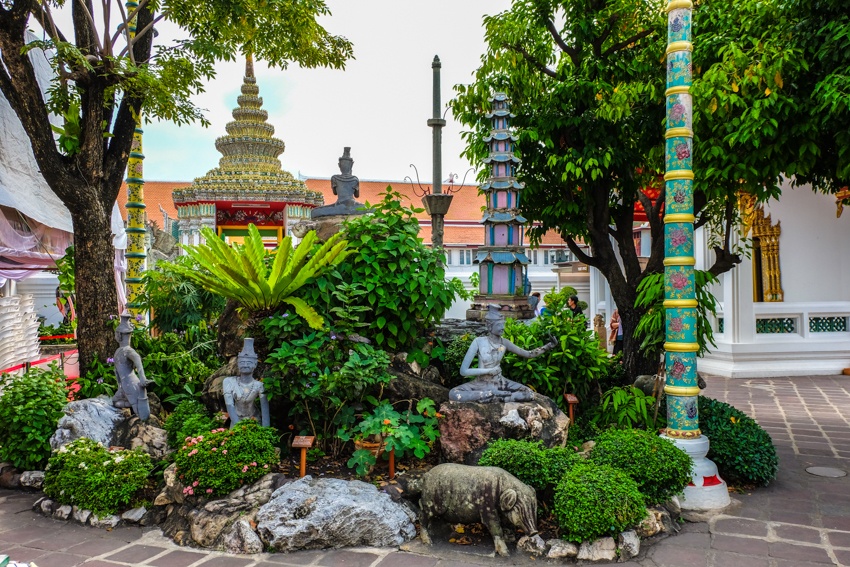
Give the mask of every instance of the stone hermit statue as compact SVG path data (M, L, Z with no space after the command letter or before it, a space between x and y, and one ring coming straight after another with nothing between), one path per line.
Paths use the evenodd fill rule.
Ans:
M239 375L225 378L223 382L223 392L225 403L230 419L230 428L243 419L250 419L261 420L262 426L269 426L270 422L268 398L265 394L263 382L253 379L253 373L257 366L258 359L253 346L253 338L245 338L243 348L237 357L237 364ZM260 403L258 408L256 402L259 398Z
M518 402L531 400L534 392L528 387L505 378L501 373L500 362L507 351L511 352L525 358L534 358L554 348L556 343L552 342L531 351L521 349L502 336L505 324L505 319L500 310L500 306L490 304L485 318L488 334L473 340L461 364L460 372L462 376L475 376L474 380L453 388L449 393L449 400L455 402ZM478 368L471 368L472 362L477 355L479 362Z
M150 409L146 389L149 382L146 378L140 356L130 345L130 338L134 329L130 322L131 314L125 313L120 316L120 322L115 332L115 339L120 344L113 357L118 388L113 398L113 405L118 408L130 408L141 420L146 421L150 415Z
M359 210L363 205L355 200L360 194L359 179L352 174L353 160L350 155L350 147L345 147L343 155L339 159L339 168L341 173L331 177L331 186L334 194L338 197L336 203L313 209L311 214L312 218L336 215L351 215L364 214L366 210Z

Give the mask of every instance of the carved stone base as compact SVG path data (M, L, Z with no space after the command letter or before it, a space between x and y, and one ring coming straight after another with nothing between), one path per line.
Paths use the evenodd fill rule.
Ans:
M542 441L546 447L565 446L569 424L569 419L552 400L536 393L533 399L527 402L489 403L468 403L448 402L441 405L440 411L445 417L440 420L441 447L444 459L448 462L476 465L482 453L492 439L526 439L532 441Z
M534 316L534 310L528 302L528 298L524 296L508 295L476 295L473 300L471 307L466 313L466 320L483 320L488 311L488 305L495 304L501 306L501 312L508 318L523 320L532 319Z

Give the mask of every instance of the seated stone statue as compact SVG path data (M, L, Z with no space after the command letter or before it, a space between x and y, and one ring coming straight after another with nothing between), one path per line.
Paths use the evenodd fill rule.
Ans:
M115 332L115 338L119 345L113 357L115 372L118 384L118 388L113 398L113 406L117 408L130 408L142 421L146 421L150 416L150 409L146 389L149 382L146 378L140 356L130 345L130 338L134 329L130 322L131 314L125 313L120 316L120 322Z
M534 392L526 386L508 379L502 375L500 365L502 358L508 351L525 358L534 358L554 348L556 343L552 342L531 351L521 349L502 336L505 325L505 320L498 305L489 305L487 314L484 319L488 331L487 335L474 339L463 360L460 370L461 376L475 376L474 380L453 388L449 393L449 400L455 402L505 402L510 401L519 402L531 400ZM471 368L472 362L477 355L479 362L478 368Z
M264 386L262 382L253 379L253 373L257 366L258 357L253 349L253 338L245 338L243 348L237 357L237 364L239 375L225 378L222 387L225 403L230 419L230 428L243 419L250 419L261 420L262 426L269 426L270 422L268 399L264 392ZM260 403L258 408L256 402L259 398Z
M353 215L364 214L367 210L358 210L364 206L355 200L360 195L358 178L352 174L353 160L350 155L350 147L345 147L343 156L339 158L339 166L341 174L333 175L331 179L331 185L333 192L338 198L335 204L314 208L311 213L311 218L339 215Z

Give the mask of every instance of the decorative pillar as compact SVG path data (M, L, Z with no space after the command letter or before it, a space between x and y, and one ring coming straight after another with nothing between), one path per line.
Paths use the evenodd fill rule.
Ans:
M126 288L127 286L127 309L135 316L145 313L141 302L142 290L142 276L146 268L146 252L145 239L146 235L145 214L142 141L141 114L137 118L128 164L126 182L128 187L127 216L128 226L126 230L128 234ZM135 37L137 20L134 16L129 23L128 34L130 38ZM128 14L137 9L138 4L135 0L131 0L125 3Z
M491 176L480 188L486 198L486 209L481 222L484 226L484 246L477 250L476 261L479 265L480 288L466 319L484 319L489 304L499 304L507 317L519 319L533 318L533 311L528 302L523 285L529 261L524 252L524 225L527 220L518 213L524 185L516 180L516 168L520 161L513 153L515 138L510 132L510 118L515 117L510 112L506 94L496 93L491 100L493 111L485 116L492 121L491 135L483 139L489 145L490 155L484 161L491 169Z
M441 129L447 123L441 116L440 75L441 63L439 57L435 55L432 65L433 75L433 117L427 121L428 126L432 127L433 131L432 153L433 157L432 183L434 188L431 193L423 196L422 201L427 213L432 217L432 249L443 249L444 217L448 212L453 196L442 193L441 135Z
M685 490L682 507L691 510L713 510L723 508L730 503L726 484L718 475L716 465L705 457L709 449L709 439L701 435L698 415L697 354L699 347L697 342L694 241L693 176L692 166L693 144L691 83L692 79L692 51L691 32L693 4L691 0L670 0L667 6L668 21L667 74L666 106L667 112L666 149L665 252L665 278L666 339L665 346L667 411L668 425L666 435L694 459L693 481Z

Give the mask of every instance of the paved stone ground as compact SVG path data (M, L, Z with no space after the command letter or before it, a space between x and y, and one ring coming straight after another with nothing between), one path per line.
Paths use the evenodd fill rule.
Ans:
M780 475L769 487L734 496L741 506L706 523L686 524L680 534L648 546L636 560L620 564L626 567L812 567L828 565L850 566L850 476L834 479L812 476L804 470L811 466L826 466L850 471L850 376L777 379L730 380L708 377L707 395L729 402L758 420L772 435L780 457ZM37 495L0 490L0 551L19 561L33 561L40 567L114 567L132 565L155 567L270 567L293 566L343 567L470 567L476 565L526 565L542 563L518 554L506 559L467 553L447 544L434 546L428 555L385 549L355 549L246 556L237 556L177 547L155 529L121 528L108 532L44 518L29 511ZM419 552L423 547L415 544L408 548Z

